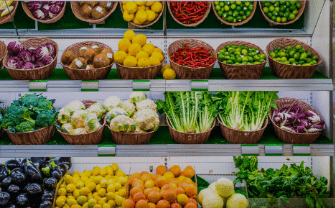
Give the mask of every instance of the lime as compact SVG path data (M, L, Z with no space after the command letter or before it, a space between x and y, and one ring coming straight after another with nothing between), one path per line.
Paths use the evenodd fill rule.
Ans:
M220 4L220 2L219 1L215 1L214 4L216 6Z
M312 55L312 52L308 51L307 54L308 57L312 57L313 53Z
M302 53L300 57L300 60L306 60L307 58L307 53Z
M223 15L223 12L222 11L218 11L218 15L221 16Z
M318 59L318 56L313 56L312 59L316 61L318 61L319 57Z
M286 17L282 17L281 20L283 23L287 22L287 18Z
M297 50L301 50L302 48L302 46L300 45L296 45L295 48Z
M237 4L232 4L230 8L234 10L235 10L237 6L235 5Z
M294 10L293 12L292 10L292 14L297 15L298 14L298 10Z
M281 5L280 7L280 11L283 12L286 10L286 6L285 5Z
M248 10L251 11L253 11L254 8L253 5L249 5L251 6L248 6Z
M215 7L216 11L220 11L221 9L222 8L218 5Z
M231 8L227 5L224 6L225 11L229 11L230 9Z
M234 18L232 16L228 16L227 21L229 22L233 22Z
M219 5L221 7L225 6L224 5L224 2L220 2Z
M233 64L233 61L232 60L228 60L227 63L228 64Z
M272 58L276 58L276 54L273 52L271 52L270 55Z
M297 1L296 6L299 10L301 8L301 4L302 3L298 2Z

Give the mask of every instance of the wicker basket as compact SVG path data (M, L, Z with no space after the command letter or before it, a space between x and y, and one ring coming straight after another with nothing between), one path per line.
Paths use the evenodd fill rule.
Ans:
M39 22L47 24L54 23L61 19L63 16L65 12L66 8L66 2L64 2L64 5L61 11L58 15L53 18L49 18L41 20L34 17L31 11L29 10L26 2L22 1L22 5L23 9L27 15L28 16L32 19Z
M276 125L272 119L273 110L272 108L270 115L270 120L275 131L275 133L280 140L286 143L293 144L310 144L316 141L317 139L321 134L321 132L313 133L298 133L292 132L282 129ZM281 98L275 101L279 110L285 107L289 107L293 105L298 104L303 111L305 112L309 110L315 112L321 119L322 117L321 116L313 107L306 103L298 99L292 98Z
M136 28L144 28L148 27L152 25L158 21L162 15L165 8L165 3L164 1L160 3L162 3L162 9L161 11L155 19L156 20L154 20L148 24L143 25L139 25L132 22L133 21L128 22L128 23ZM118 2L120 3L121 10L123 14L123 11L122 2Z
M318 53L318 52L308 45L300 41L294 39L284 38L278 38L280 39L276 39L269 43L266 49L269 59L269 61L270 67L273 73L278 77L286 79L307 79L312 77L317 67L321 64L322 60L322 58ZM269 54L273 51L278 47L287 48L285 47L290 46L294 47L299 44L300 45L308 51L310 51L313 55L314 56L318 56L319 59L317 64L308 66L301 66L285 64L279 62L274 60Z
M2 70L3 66L3 60L7 52L7 48L5 43L1 41L0 42L0 71Z
M4 66L7 70L11 77L15 80L43 80L49 77L53 72L56 66L57 62L58 50L58 46L56 42L50 39L40 37L42 38L30 38L24 41L21 41L21 43L25 48L34 47L36 48L42 45L47 43L51 43L54 45L55 49L55 56L53 61L49 64L39 68L33 69L12 69L7 66L7 61L9 57L8 52L5 56L3 62Z
M224 24L234 26L240 26L244 24L245 24L251 20L254 15L256 11L257 5L257 1L254 1L253 3L253 7L254 7L253 11L252 11L250 16L244 20L240 22L233 23L223 20L218 14L215 8L214 1L212 1L212 7L215 14L218 19Z
M229 142L235 144L255 144L259 142L268 124L268 119L267 117L264 123L263 126L260 130L252 131L242 131L230 128L226 126L221 122L219 118L218 117L218 122L220 126L221 131L224 138Z
M79 2L73 1L71 3L71 8L75 16L79 19L83 21L87 22L91 24L100 24L104 22L104 20L114 12L117 6L117 2L112 2L114 3L112 7L107 13L105 16L99 19L91 19L82 15L81 15Z
M14 2L10 5L14 7L13 11L11 12L7 15L3 17L0 17L0 24L2 24L13 21L14 17L15 14L19 3L19 1L12 1Z
M168 9L171 15L176 22L183 26L188 27L195 27L203 22L207 17L211 9L211 3L212 2L208 1L208 7L202 19L200 19L197 23L185 24L181 22L177 19L174 16L171 10L170 6L170 2L167 2Z
M171 58L172 54L180 47L184 47L185 43L190 47L203 47L212 51L212 55L216 57L215 52L215 50L208 44L202 41L193 39L181 39L183 40L178 40L169 45L167 53L170 63L171 69L175 70L177 78L180 79L209 79L213 68L215 63L215 61L210 65L205 67L195 68L188 67L180 65L172 61Z
M219 65L221 69L222 74L228 79L257 79L261 77L264 68L268 59L267 57L266 59L263 63L250 65L238 65L226 64L218 60ZM220 44L216 50L216 55L217 55L219 51L227 45L235 45L239 46L240 45L244 45L248 47L252 47L257 48L260 52L261 54L265 54L265 53L261 48L254 44L248 42L242 41L230 41Z
M301 7L298 12L298 13L295 18L294 20L283 23L280 23L273 21L267 17L263 10L261 3L261 1L259 1L259 5L262 13L265 18L270 24L271 25L287 25L291 24L295 22L300 18L304 11L306 5L306 1L301 1L303 0L299 1L301 3Z
M179 132L174 129L171 125L168 118L166 116L166 121L168 125L170 134L173 140L178 143L181 144L203 144L207 142L210 136L212 131L216 124L215 119L212 126L208 131L200 133L189 133Z
M114 63L114 61L108 66L100 68L90 69L77 69L71 68L67 65L65 65L61 60L61 64L69 78L73 80L96 80L105 79L108 75ZM63 53L67 51L71 51L77 56L78 52L81 47L89 47L93 45L97 45L102 48L107 48L113 52L112 48L102 43L93 41L84 41L86 42L82 42L76 43L66 48Z
M9 138L14 145L41 145L47 143L51 139L54 134L55 130L55 126L48 126L50 127L45 127L38 130L28 132L20 133L15 133L10 132L5 129L4 130L7 134Z

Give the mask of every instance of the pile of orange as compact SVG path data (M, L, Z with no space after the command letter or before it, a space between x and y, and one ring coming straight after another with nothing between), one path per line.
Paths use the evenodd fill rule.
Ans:
M190 179L196 174L192 166L188 166L182 171L178 165L173 165L168 172L165 166L160 165L156 169L156 176L155 174L144 171L140 173L135 173L129 178L130 190L130 196L122 204L122 208L197 208L197 204L196 200L197 194L197 185Z

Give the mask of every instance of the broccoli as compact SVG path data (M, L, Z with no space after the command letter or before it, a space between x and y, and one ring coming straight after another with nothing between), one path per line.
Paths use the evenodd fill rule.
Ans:
M15 127L16 132L26 132L35 130L35 121L31 122L33 121L24 121L22 122L18 125Z
M45 98L41 96L40 98L39 95L33 94L26 94L20 98L20 100L21 104L29 107L30 106L37 107L38 103L41 98L45 99Z
M41 110L48 109L53 109L53 102L45 98L46 99L41 99L38 101L37 108Z
M6 129L10 126L15 126L21 122L27 115L25 115L28 109L25 107L21 106L17 106L13 104L8 107L7 107L5 111L5 115L3 119L2 120L2 124L1 126Z
M48 110L41 111L38 115L36 119L36 125L39 126L45 127L50 126L54 126L57 118L57 114L56 110L52 109L46 109Z

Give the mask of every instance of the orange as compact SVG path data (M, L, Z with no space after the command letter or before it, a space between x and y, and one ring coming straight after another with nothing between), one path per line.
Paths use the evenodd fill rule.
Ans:
M155 187L155 182L151 179L150 179L146 181L144 185L145 188L151 188Z
M133 182L132 186L134 187L139 186L144 187L144 182L141 180L137 180Z
M133 197L132 197L135 202L137 202L141 200L145 200L146 198L144 194L145 193L139 192L135 194L134 193Z
M187 196L191 197L196 195L197 193L197 188L196 186L192 184L189 184L185 186L185 192Z
M155 174L151 173L148 173L148 176L152 179L154 179Z
M181 171L181 170L180 166L176 165L173 165L170 169L169 171L173 173L175 177L178 177L180 175Z
M192 203L196 205L197 205L197 201L195 199L191 198L189 198L188 201L188 203Z
M193 203L189 203L191 202L187 203L184 207L185 208L198 208L196 207L198 206Z
M135 205L134 201L130 199L125 199L127 200L124 200L122 204L122 208L134 208L135 206Z
M137 193L143 193L143 189L142 191L141 187L133 187L130 191L130 196L132 197Z
M144 190L144 194L146 197L147 199L149 194L149 193L153 191L155 191L155 189L153 188L148 188Z
M144 174L141 176L141 180L144 182L145 182L151 179L149 175L148 174Z
M195 175L195 172L192 166L187 166L181 173L181 175L186 177L191 178Z
M166 182L165 177L161 176L159 176L156 181L157 182L157 186L160 187L161 187L166 184Z
M137 202L135 208L148 208L148 204L146 200L141 200Z
M139 174L142 176L145 174L149 174L148 173L147 171L143 171Z
M183 188L179 187L178 186L175 190L177 195L181 194L185 194L185 190Z
M161 191L172 189L171 185L170 184L166 184L161 187Z
M161 194L159 192L153 191L149 193L148 198L149 202L151 202L155 204L161 199Z
M188 202L188 197L184 194L181 194L177 195L177 202L183 206L187 204Z
M148 203L148 208L156 208L156 205L152 203Z
M154 187L153 190L159 192L161 191L159 187Z
M173 190L165 190L161 192L161 194L163 198L171 203L175 202L177 197L176 192Z
M173 179L174 178L174 174L172 172L168 171L169 172L165 172L163 176L167 178Z
M157 165L156 172L157 174L162 175L166 172L167 172L167 170L165 166L161 165L159 165L158 167Z
M155 182L157 179L157 178L161 175L156 174L152 176L152 178Z
M171 206L171 208L182 208L182 206L181 205L177 203L173 203Z
M172 187L170 188L173 189L173 190L177 188L179 186L175 183L172 183L168 184Z
M170 208L170 203L168 201L164 200L160 200L157 204L157 208Z
M190 183L184 182L183 182L179 184L178 187L183 188L185 190L187 185Z

